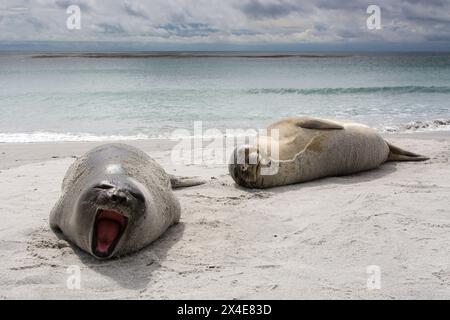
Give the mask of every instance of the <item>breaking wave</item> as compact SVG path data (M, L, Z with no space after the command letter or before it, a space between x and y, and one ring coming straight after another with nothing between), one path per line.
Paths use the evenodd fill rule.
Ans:
M143 134L129 135L98 135L86 133L61 133L38 131L39 132L25 133L0 133L0 143L25 143L48 142L97 142L120 141L127 141L153 139L169 139L192 138L192 135L178 136L169 135L156 137ZM402 125L378 128L383 132L393 133L412 132L446 131L450 131L450 119L436 119L434 120L423 120L413 121ZM212 136L205 136L202 138L212 138ZM248 131L245 135L248 136Z
M434 119L436 120L414 121L410 122L399 126L386 128L384 131L389 132L415 132L438 131L446 131L450 130L450 119Z
M95 142L110 141L133 140L149 139L149 137L141 134L128 136L119 135L115 135L101 136L85 133L64 133L42 132L35 132L31 133L0 133L0 143L19 143L42 142Z
M394 94L417 93L437 93L450 94L450 87L444 86L393 86L391 87L357 87L335 88L312 88L308 89L286 88L272 88L250 89L246 91L249 94L274 94L285 95L289 94L308 95L328 95L351 94L362 94L379 93Z

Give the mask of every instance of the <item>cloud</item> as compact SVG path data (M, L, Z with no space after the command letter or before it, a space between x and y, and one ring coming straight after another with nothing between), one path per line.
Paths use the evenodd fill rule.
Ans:
M159 28L165 30L168 34L183 37L206 36L212 33L219 32L219 30L208 25L203 23L193 23L181 24L167 23L169 24L160 25Z
M293 2L282 0L272 0L268 1L260 0L249 0L240 5L240 8L244 14L248 17L255 19L275 19L283 17L302 10L302 7L299 1Z
M125 1L124 4L124 8L126 13L133 17L135 17L147 19L149 17L148 16L145 11L145 8L143 7L138 3L137 2Z
M119 24L121 23L101 23L94 26L97 28L98 32L105 34L123 34L126 32L125 31L121 25Z
M54 2L55 6L63 10L65 10L71 5L75 5L79 6L81 10L85 12L89 12L92 8L90 3L89 0L55 0Z
M439 42L441 46L450 48L448 33L450 22L450 0L400 0L396 1L382 0L377 1L381 9L381 30L367 30L366 25L367 14L366 9L370 1L364 0L313 0L309 1L291 0L140 0L111 0L107 1L89 0L2 0L0 7L0 42L23 41L96 41L157 43L172 45L210 44L219 47L226 45L260 44L269 45L296 45L304 43L323 44L369 43L374 40L380 43L423 43L424 48ZM67 14L66 8L73 4L81 6L81 30L67 30L66 25Z

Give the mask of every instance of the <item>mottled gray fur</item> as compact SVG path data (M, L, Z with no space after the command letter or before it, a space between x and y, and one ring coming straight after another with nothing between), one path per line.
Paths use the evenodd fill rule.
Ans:
M171 189L170 179L162 167L146 154L138 149L124 144L106 144L93 149L74 162L66 174L62 186L62 193L60 198L50 214L50 225L55 231L60 232L69 240L82 249L92 254L92 233L95 217L93 213L97 207L108 205L100 201L97 193L90 197L85 195L92 192L93 188L104 182L115 185L114 190L122 190L131 198L127 191L131 186L141 195L142 199L139 212L135 212L132 200L129 206L120 204L116 207L128 217L129 223L123 235L111 256L120 256L140 249L157 239L172 225L178 222L180 218L180 206ZM87 210L80 210L82 206ZM109 190L103 192L114 192Z
M345 123L315 118L302 117L282 120L272 125L267 129L279 129L280 141L270 143L274 145L278 143L280 159L274 159L263 152L263 150L271 151L266 142L256 146L238 146L235 150L229 165L229 172L237 184L252 188L266 188L304 182L324 177L350 174L376 168L387 161L418 161L427 160L428 158L398 148L386 142L382 136L375 130L363 125L352 123ZM278 167L277 173L270 175L261 174L261 168ZM246 159L245 163L241 164L235 159ZM247 159L258 159L254 164Z

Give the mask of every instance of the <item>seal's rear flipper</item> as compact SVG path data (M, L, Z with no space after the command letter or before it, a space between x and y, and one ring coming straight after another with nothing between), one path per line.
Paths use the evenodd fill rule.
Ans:
M336 122L329 120L315 118L307 117L302 117L297 120L296 125L302 128L308 129L325 130L341 130L345 128L342 125L337 122Z
M410 152L402 149L391 144L387 142L388 146L389 146L390 150L388 158L388 161L422 161L429 160L429 157L428 157Z
M207 183L205 182L207 181L194 177L182 177L173 175L169 175L172 188L174 189L181 188L190 187L199 185Z

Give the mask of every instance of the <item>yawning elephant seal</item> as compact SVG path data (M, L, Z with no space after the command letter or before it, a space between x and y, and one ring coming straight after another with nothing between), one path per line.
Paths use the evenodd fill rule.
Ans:
M300 117L282 120L268 127L268 136L264 139L260 139L256 145L248 145L238 146L234 151L229 166L229 173L237 184L251 188L266 188L303 182L324 177L350 174L375 168L387 161L423 161L429 158L406 151L392 145L384 140L382 136L372 129L364 125L353 123L346 123L307 117ZM278 130L279 138L275 140L271 134L272 130ZM277 150L278 154L274 157L273 150Z
M74 162L67 172L62 185L62 195L50 214L50 226L56 232L60 232L66 238L85 251L98 258L109 258L133 252L142 248L158 238L172 225L178 222L180 218L180 206L171 189L173 183L177 187L182 187L202 184L199 180L181 179L169 175L152 159L148 155L136 148L123 144L106 144L92 150Z

